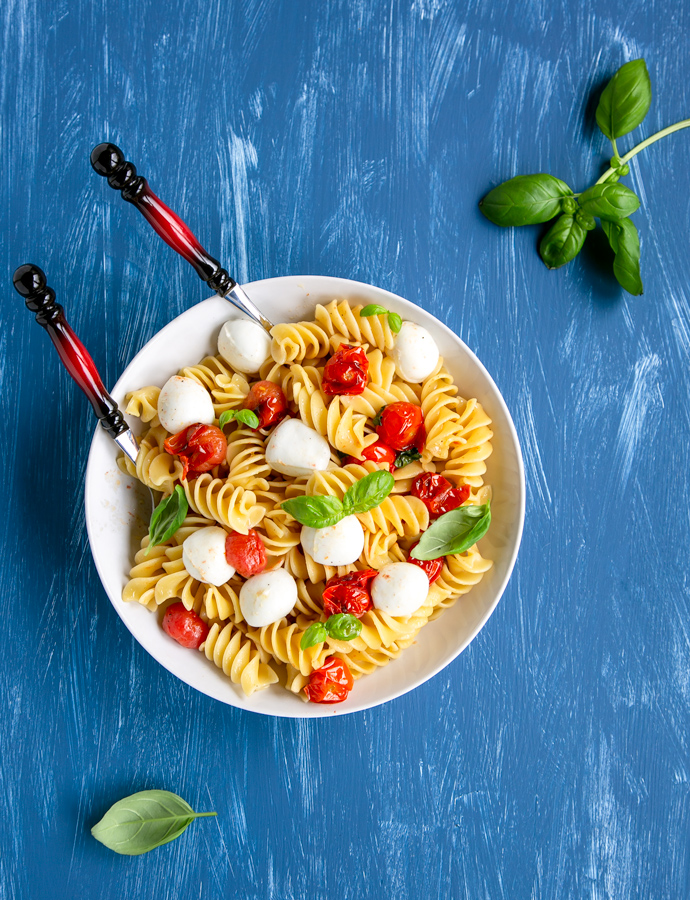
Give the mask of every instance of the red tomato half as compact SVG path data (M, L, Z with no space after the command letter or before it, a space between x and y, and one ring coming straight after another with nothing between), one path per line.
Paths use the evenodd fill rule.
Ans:
M227 562L243 577L248 578L263 571L267 562L265 546L258 532L253 529L249 529L248 534L244 535L233 531L227 536L225 546L225 554Z
M424 502L428 509L431 516L438 516L462 505L469 498L470 488L467 484L458 488L454 488L450 482L442 476L434 473L423 473L415 478L411 486L411 494Z
M184 465L182 480L189 478L194 478L203 473L208 471L225 460L227 448L227 441L222 431L215 426L196 424L181 431L164 442L164 447L167 452L179 456Z
M398 451L414 446L422 452L425 436L422 411L420 407L406 402L397 402L384 407L380 413L380 423L376 428L378 435L391 448Z
M388 464L389 471L393 472L395 468L395 462L397 454L393 449L381 441L377 441L363 450L362 455L362 459L358 459L352 456L348 456L343 459L342 465L355 464L361 464L362 460L371 460L379 464Z
M355 682L346 663L341 659L332 656L327 657L322 667L312 672L309 683L304 687L304 691L309 701L317 703L338 703L346 699Z
M412 564L416 565L424 571L428 578L430 584L434 582L440 575L444 564L445 557L433 560L421 560L415 559L409 556L407 561ZM410 549L410 553L416 547L418 542L416 542Z
M324 369L322 384L322 390L326 395L360 394L364 391L367 383L367 377L369 362L363 349L342 343L337 351L327 362Z
M268 381L260 381L252 386L243 404L243 408L254 411L259 419L259 428L262 429L270 427L278 422L287 414L288 408L286 397L281 388L275 383Z
M209 627L194 610L188 610L181 601L170 605L165 612L162 623L163 630L176 641L183 646L190 649L198 649L205 640L209 632Z
M327 583L323 592L324 610L325 614L329 616L339 613L348 613L359 618L373 605L370 590L371 581L379 574L374 570L373 569L352 572L341 576L333 576Z

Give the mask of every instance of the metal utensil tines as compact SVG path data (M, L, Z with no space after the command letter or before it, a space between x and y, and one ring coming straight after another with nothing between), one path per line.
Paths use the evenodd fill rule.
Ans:
M65 368L87 397L99 422L109 436L135 465L139 449L137 441L117 404L106 390L92 358L65 318L63 307L55 301L55 291L47 285L45 274L41 268L32 264L25 264L16 269L13 276L14 287L25 300L27 308L35 314L36 321L47 331ZM155 503L152 491L148 488L153 511Z
M106 178L113 189L120 190L121 196L136 207L162 239L193 266L199 276L214 291L261 325L269 332L273 325L255 305L243 290L217 260L207 253L189 227L151 190L145 177L138 175L134 164L126 160L122 150L111 142L104 142L95 147L91 154L91 165L98 174Z

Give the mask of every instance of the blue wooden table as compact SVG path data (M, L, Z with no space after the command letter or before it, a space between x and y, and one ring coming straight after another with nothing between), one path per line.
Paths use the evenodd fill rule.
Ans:
M595 126L591 99L622 62L644 55L651 71L655 98L643 134L690 115L690 19L685 1L532 2L215 0L60 3L20 0L4 5L0 80L4 291L0 377L4 433L1 573L0 898L238 898L262 900L353 898L686 898L690 893L690 624L688 479L690 456L690 132L682 132L636 159L628 182L640 193L644 297L625 295L591 251L557 272L547 272L535 251L540 230L506 231L488 224L476 204L491 186L519 172L552 171L581 190L599 175L610 152ZM527 517L522 549L509 587L488 625L462 656L428 684L384 707L332 721L272 720L217 704L175 680L134 642L105 597L89 554L81 490L94 420L11 285L11 272L23 261L39 262L111 385L141 345L174 316L206 295L200 281L89 168L89 151L105 138L116 141L240 281L285 274L326 273L368 281L406 296L454 327L492 372L514 416L527 464ZM90 828L119 797L152 786L170 789L219 817L198 822L178 841L139 859L116 856L90 837Z

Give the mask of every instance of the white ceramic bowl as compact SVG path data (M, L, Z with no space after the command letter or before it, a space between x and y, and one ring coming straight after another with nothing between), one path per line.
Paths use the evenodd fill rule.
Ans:
M122 475L116 464L117 448L100 427L95 430L86 473L85 500L88 535L98 573L115 610L136 639L161 664L188 685L224 703L268 715L291 717L316 717L340 715L376 706L399 696L427 681L459 655L485 624L502 595L514 565L522 533L525 504L524 468L515 428L501 394L483 365L457 336L424 310L385 290L350 280L319 276L286 276L247 284L247 293L274 323L312 318L315 304L343 298L353 303L378 303L427 328L434 337L463 397L477 397L493 420L493 453L488 462L487 481L493 485L492 526L481 544L482 554L494 561L494 567L475 588L438 619L423 628L415 644L404 651L398 660L358 681L346 702L334 705L308 704L277 685L248 697L202 654L189 651L172 641L159 626L155 615L137 604L122 602L121 595L140 537L146 532L149 510L148 494L137 481ZM214 352L220 325L238 313L227 302L216 296L194 306L168 324L135 356L111 392L120 405L128 391L149 384L162 385L172 374ZM130 422L136 432L141 426L136 418Z

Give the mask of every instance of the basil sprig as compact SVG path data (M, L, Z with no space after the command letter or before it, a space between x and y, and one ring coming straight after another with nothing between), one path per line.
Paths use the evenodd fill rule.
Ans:
M232 420L236 420L254 429L259 428L259 419L254 411L247 409L230 409L224 411L219 418L219 426L221 429Z
M322 643L330 637L342 641L350 641L358 637L362 630L362 622L352 614L338 613L331 616L324 622L315 622L307 628L302 637L300 644L300 649L305 650L312 646Z
M396 468L401 468L420 459L421 455L420 451L414 447L412 447L399 452L396 457L394 464Z
M645 148L671 133L690 126L690 119L686 119L659 131L636 145L623 155L619 155L617 141L642 123L650 107L652 94L650 77L644 59L637 59L624 64L614 75L601 94L596 112L597 125L611 142L613 152L609 168L588 190L577 194L563 181L545 173L517 176L497 186L480 201L480 209L491 222L504 227L538 224L556 219L539 244L539 252L548 268L558 268L575 258L583 247L588 231L593 230L599 220L615 255L612 272L623 288L636 296L644 292L640 272L640 247L636 226L627 218L639 208L640 201L634 192L618 181L629 173L628 162Z
M110 849L122 855L140 855L178 838L195 818L217 816L216 812L195 812L187 802L174 793L163 790L147 790L132 795L116 802L91 830L93 837Z
M188 512L188 503L184 490L177 484L172 494L162 500L155 509L151 517L149 528L149 542L145 556L149 553L152 547L163 543L173 536L180 527Z
M346 516L365 512L379 505L390 493L394 485L394 478L389 472L378 470L367 475L355 482L346 492L342 501L330 495L302 496L289 499L282 502L280 506L303 525L315 528L324 528L334 525Z
M410 555L413 559L424 560L433 560L448 555L463 553L471 547L486 534L491 522L491 514L489 504L479 506L475 505L463 506L441 515L422 535L418 543Z
M360 317L368 317L376 315L387 315L390 329L396 334L400 331L402 324L402 319L400 315L378 304L368 304L359 313Z

